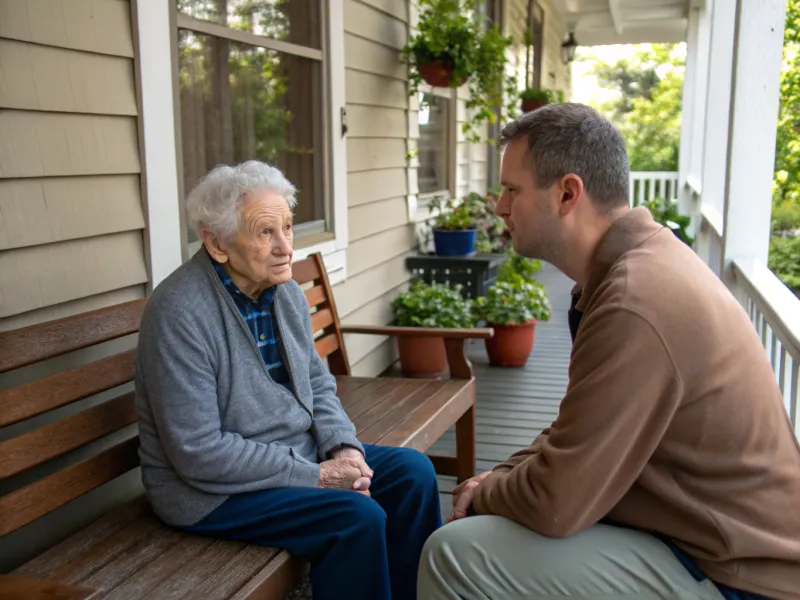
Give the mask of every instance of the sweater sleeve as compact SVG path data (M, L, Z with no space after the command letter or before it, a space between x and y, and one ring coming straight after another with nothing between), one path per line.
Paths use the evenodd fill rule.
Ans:
M178 314L151 315L150 324L140 332L138 363L141 370L140 379L146 387L148 401L165 454L178 475L188 484L208 493L232 494L278 487L316 487L319 480L319 466L294 454L290 447L280 443L262 443L246 439L237 432L222 431L216 378L209 348L201 331Z
M473 506L476 513L504 516L548 537L567 537L599 521L618 503L638 477L666 431L682 398L682 385L670 355L659 335L644 318L624 308L613 307L600 310L582 323L570 366L570 381L557 418L546 436L538 438L534 446L516 455L521 459L512 468L494 471L475 490Z

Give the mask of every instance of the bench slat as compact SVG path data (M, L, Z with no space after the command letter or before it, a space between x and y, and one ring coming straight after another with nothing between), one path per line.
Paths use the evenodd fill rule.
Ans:
M120 304L65 318L6 332L0 334L0 374L9 371L93 345L108 341L137 332L146 301L142 299Z
M311 330L315 333L328 327L334 323L334 318L331 310L326 308L318 311L311 315Z
M356 418L375 404L388 396L396 395L399 390L407 389L413 385L418 384L423 380L399 379L391 378L386 385L381 386L370 393L361 393L361 400L357 402L348 402L346 411L351 420Z
M348 415L358 431L364 428L391 409L391 407L402 402L406 399L414 395L421 390L427 387L428 381L423 379L407 380L403 385L398 387L391 393L379 396L375 396L368 398L368 402L363 402L356 406L352 406L348 411Z
M270 562L280 554L280 550L247 544L243 550L215 572L194 590L183 596L180 600L227 600L243 587L243 582L248 582Z
M18 599L31 600L92 600L99 597L99 593L91 589L64 584L59 582L35 580L11 575L0 574L0 600L14 600Z
M333 333L331 333L321 338L315 342L315 348L320 358L324 358L339 349L339 344L337 336Z
M14 388L0 392L0 427L16 423L131 381L134 377L136 350L130 350Z
M138 437L135 436L87 460L77 463L0 498L0 537L8 534L39 518L74 499L79 497L138 466Z
M132 392L90 408L71 416L0 443L0 479L6 478L16 475L121 429L137 421L137 413L135 407L134 393Z
M384 388L388 386L393 389L397 386L396 379L388 378L379 378L369 381L363 386L356 390L346 396L340 396L340 400L346 411L352 405L369 396L378 393Z
M292 558L287 552L283 551L269 563L245 586L230 600L260 600L270 598L283 598L300 578L306 567L302 562Z

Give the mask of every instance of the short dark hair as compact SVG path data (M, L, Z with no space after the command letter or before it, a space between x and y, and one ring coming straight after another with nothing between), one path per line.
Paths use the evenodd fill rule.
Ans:
M559 103L548 105L527 113L506 125L501 131L500 142L502 146L521 138L526 137L530 166L538 185L546 188L568 173L574 173L582 179L587 193L600 209L609 210L628 203L630 169L624 139L611 122L589 106L576 103Z

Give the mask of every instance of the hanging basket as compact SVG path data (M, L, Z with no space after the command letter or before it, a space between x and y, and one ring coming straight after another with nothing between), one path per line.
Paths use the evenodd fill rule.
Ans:
M522 100L522 112L527 113L547 105L550 103L546 100Z
M419 67L419 73L421 77L425 82L434 87L450 87L454 69L452 62L444 59L434 59L424 64ZM463 77L456 87L462 85L467 81L467 77Z

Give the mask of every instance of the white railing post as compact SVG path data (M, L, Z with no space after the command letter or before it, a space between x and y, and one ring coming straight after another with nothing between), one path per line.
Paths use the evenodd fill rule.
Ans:
M696 87L696 78L698 55L699 9L690 8L688 17L687 38L687 52L682 93L682 109L679 154L679 173L678 198L680 211L685 214L694 214L692 192L686 188L686 184L690 169L691 144L693 129Z
M771 196L779 99L779 83L782 60L783 37L786 0L738 0L736 8L730 114L727 154L729 158L726 172L722 275L723 279L730 288L736 291L736 279L731 265L733 260L753 259L767 265L770 230Z

